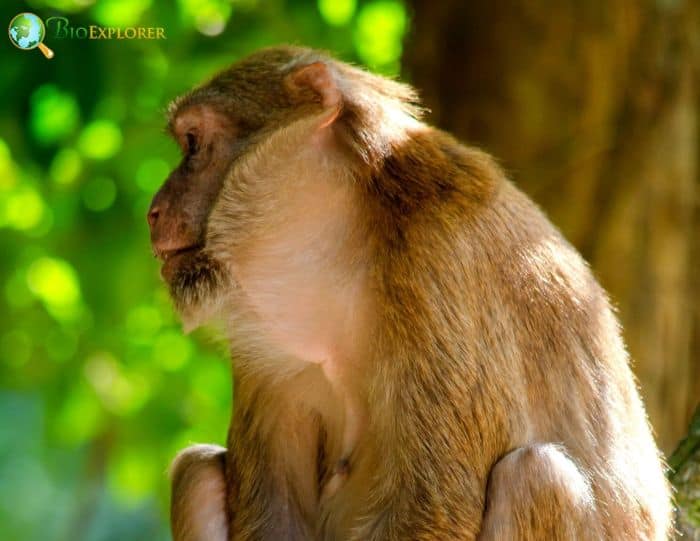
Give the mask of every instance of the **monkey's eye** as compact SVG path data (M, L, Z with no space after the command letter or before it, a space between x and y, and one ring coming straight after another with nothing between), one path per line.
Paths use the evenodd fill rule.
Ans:
M198 144L197 139L194 133L188 132L186 135L186 146L185 150L187 156L192 156L196 154L198 150Z

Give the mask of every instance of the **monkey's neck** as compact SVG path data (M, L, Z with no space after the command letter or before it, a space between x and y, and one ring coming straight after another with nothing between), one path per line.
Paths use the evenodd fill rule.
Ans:
M275 303L259 302L255 299L242 299L241 321L232 322L232 354L236 382L234 419L229 448L245 453L250 446L258 447L249 451L261 461L260 469L270 476L268 481L274 494L286 494L286 506L313 521L323 502L329 501L344 484L354 467L353 461L365 431L368 330L371 326L371 307L363 285L363 276L346 277L334 288L328 286L328 276L316 282L311 293L305 287L289 287L274 296ZM258 292L257 285L244 281L242 291ZM287 495L287 487L294 487L294 493Z
M229 437L229 449L233 457L246 456L255 466L255 475L237 480L239 497L261 499L261 508L272 508L273 522L287 523L296 521L299 530L305 525L313 530L324 510L343 490L350 477L356 474L355 458L365 435L366 404L364 395L354 392L359 383L353 370L344 370L331 361L324 363L307 363L291 375L276 379L271 372L252 371L249 364L237 362L234 419Z

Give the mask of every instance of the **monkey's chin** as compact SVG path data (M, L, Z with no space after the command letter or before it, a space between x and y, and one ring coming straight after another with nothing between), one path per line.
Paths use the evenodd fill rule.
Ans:
M201 247L192 247L172 254L162 264L160 272L163 279L169 284L170 284L177 279L177 275L183 266L197 260L200 252L201 252Z
M205 323L216 316L223 302L227 281L222 265L201 249L192 249L173 255L165 262L161 270L161 274L168 285L176 308L182 318L184 330L188 332Z

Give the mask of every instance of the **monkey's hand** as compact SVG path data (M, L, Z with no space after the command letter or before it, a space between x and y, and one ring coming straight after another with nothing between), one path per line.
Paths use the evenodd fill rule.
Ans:
M532 541L548 539L553 540L599 540L604 538L595 510L595 504L588 481L575 464L558 445L550 444L537 444L515 449L498 461L491 471L487 496L487 508L478 541L491 541L513 539Z
M188 447L178 454L171 467L172 490L171 495L171 525L173 541L228 541L228 524L226 510L226 482L225 471L226 449L220 446L199 444Z

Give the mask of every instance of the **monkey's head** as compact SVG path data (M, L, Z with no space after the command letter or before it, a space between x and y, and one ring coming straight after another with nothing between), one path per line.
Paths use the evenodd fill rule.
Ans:
M350 192L357 192L356 176L375 167L403 126L415 122L414 93L409 87L362 71L311 50L291 47L281 47L259 51L215 76L212 80L174 101L169 108L168 129L182 150L182 159L153 199L148 215L153 251L163 264L161 272L181 313L190 327L209 314L211 307L241 288L241 279L277 281L278 277L265 272L277 268L288 276L298 273L309 279L333 258L340 257L329 246L351 242L350 217L353 213Z

